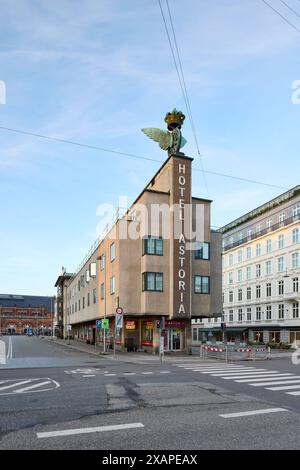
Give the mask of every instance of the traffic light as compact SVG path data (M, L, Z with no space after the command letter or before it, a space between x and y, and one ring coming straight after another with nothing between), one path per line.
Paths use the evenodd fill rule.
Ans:
M158 320L156 320L156 329L160 330L164 330L165 328L165 317L162 317Z
M159 329L157 330L161 329L161 320L156 320L156 329Z
M221 322L221 330L225 330L226 328L226 323L225 322Z

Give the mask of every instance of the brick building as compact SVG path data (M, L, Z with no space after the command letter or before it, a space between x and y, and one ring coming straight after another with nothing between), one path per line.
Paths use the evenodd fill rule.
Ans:
M0 294L0 334L26 334L31 328L34 334L51 334L52 328L54 304L53 297Z

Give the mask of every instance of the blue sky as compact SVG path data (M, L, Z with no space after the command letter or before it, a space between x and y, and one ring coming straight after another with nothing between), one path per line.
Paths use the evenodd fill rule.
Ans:
M162 127L165 113L175 107L185 111L157 0L42 0L0 0L1 19L0 44L0 80L5 81L7 89L6 105L0 105L0 125L39 133L145 156L163 161L166 155L140 132L141 127ZM300 79L299 59L300 35L259 0L169 0L181 53L204 169L259 180L289 188L299 183L299 145L300 105L291 104L292 82ZM0 130L0 198L1 218L0 243L0 292L49 295L55 293L53 284L63 264L70 271L76 268L94 240L99 219L96 208L103 203L118 205L119 195L126 195L131 202L159 167L159 163L134 160L106 153L48 141ZM212 224L218 227L284 191L215 176L207 175L208 193L201 172L193 172L193 195L213 199ZM188 141L184 153L195 157L194 166L201 167L187 118L182 132ZM283 6L279 0L268 0L300 28L300 20ZM289 4L300 12L299 0L289 0Z

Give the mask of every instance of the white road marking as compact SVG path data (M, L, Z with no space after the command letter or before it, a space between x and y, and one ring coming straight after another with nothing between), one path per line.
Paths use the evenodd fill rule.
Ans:
M286 409L282 408L271 408L267 409L263 409L250 411L244 412L232 413L218 415L221 417L226 418L231 418L248 416L252 416L256 415L272 413L284 411L288 411Z
M295 389L300 388L300 383L299 385L287 386L274 387L268 388L268 387L265 389L275 391L284 390Z
M40 382L36 384L26 387L16 390L15 393L20 393L34 389L40 387L44 385L47 385L52 382L48 380L49 381Z
M233 376L237 375L237 376L241 375L250 376L250 375L263 374L267 373L267 371L263 369L258 369L256 373L256 371L253 371L249 372L242 370L227 372L219 373L221 372L210 374L213 376L219 377L220 376ZM272 372L279 372L277 371L269 371Z
M205 374L216 373L231 373L241 371L245 371L245 369L245 368L241 367L237 368L233 368L227 369L222 368L214 369L202 369L194 368L191 370L195 371L198 371ZM248 369L246 369L246 370L250 370Z
M262 383L248 384L255 387L263 386L276 385L280 385L295 384L300 383L300 379L294 380L292 378L288 380L276 381L275 383L273 382L264 382Z
M253 382L262 382L266 380L271 380L273 381L282 379L286 377L289 378L288 376L291 376L291 378L300 378L300 376L293 376L293 374L289 373L286 373L282 374L267 374L263 376L263 379L260 375L259 378L252 378L253 377L258 377L256 376L247 377L246 379L242 379L236 380L234 381L238 383Z
M123 373L123 375L136 375L136 373L134 372L127 372Z
M90 377L94 377L97 375L83 375L82 377L86 378Z
M168 374L171 372L169 371L160 371L161 374Z
M7 359L12 359L13 351L12 343L12 339L10 335L9 338L9 343L7 353Z
M152 372L142 372L143 375L151 375L154 373Z
M63 436L92 433L97 432L111 431L127 429L141 428L145 426L141 423L127 423L129 424L112 425L97 427L70 429L58 431L44 432L38 432L37 435L38 438L45 438Z
M273 377L277 376L277 373L272 373L272 372L270 373L262 373L244 374L242 373L235 376L227 376L221 377L225 380L242 379L249 379L254 378L252 379L259 378L264 378Z
M103 376L114 376L117 374L111 373L107 373Z
M285 393L291 395L295 396L299 396L300 395L300 391L297 391L293 392L287 392Z
M5 387L0 387L0 393L3 390L19 386L20 385L27 384L25 383L29 383L33 380L30 379L29 380L25 380L20 382L14 381L14 383L9 385L3 386Z

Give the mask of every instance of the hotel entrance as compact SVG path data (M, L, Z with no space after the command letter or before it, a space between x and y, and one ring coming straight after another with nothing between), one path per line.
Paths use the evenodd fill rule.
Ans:
M166 351L181 351L185 349L185 323L180 321L174 321L170 320L170 321L166 320L166 328L164 332L164 346Z

